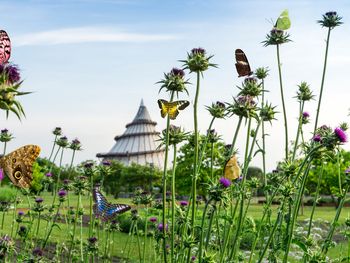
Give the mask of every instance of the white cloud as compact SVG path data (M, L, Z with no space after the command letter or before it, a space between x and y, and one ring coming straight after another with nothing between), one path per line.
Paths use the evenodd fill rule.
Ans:
M177 39L179 38L178 36L166 34L144 34L123 32L107 27L78 27L74 28L68 28L25 34L13 37L12 42L17 46L49 45L69 44L102 42L106 43L109 42L143 42L166 41Z

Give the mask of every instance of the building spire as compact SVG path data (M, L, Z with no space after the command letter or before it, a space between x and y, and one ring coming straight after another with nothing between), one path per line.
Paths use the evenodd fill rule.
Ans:
M143 107L144 105L143 97L141 100L140 107Z

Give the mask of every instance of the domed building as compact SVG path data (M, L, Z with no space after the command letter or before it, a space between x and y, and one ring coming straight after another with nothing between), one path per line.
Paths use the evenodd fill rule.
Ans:
M142 100L136 115L132 122L127 124L125 132L121 135L114 136L115 144L108 153L99 153L95 156L104 160L117 160L129 166L131 163L135 163L143 165L150 165L161 169L164 165L164 155L165 149L161 148L158 148L159 144L159 138L160 132L156 132L156 122L152 121L148 111Z

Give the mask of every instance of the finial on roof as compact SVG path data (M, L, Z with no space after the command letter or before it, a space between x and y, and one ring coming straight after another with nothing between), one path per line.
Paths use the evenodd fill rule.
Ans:
M141 101L140 106L144 106L144 102L142 97Z

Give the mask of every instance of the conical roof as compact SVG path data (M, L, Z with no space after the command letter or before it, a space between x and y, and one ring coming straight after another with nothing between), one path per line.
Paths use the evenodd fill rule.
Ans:
M144 165L153 165L157 167L162 168L164 164L164 149L158 149L159 143L157 142L160 133L156 131L155 127L158 124L152 120L148 111L142 99L139 108L132 122L126 125L126 129L123 134L115 137L115 144L108 153L98 153L97 157L110 160L118 160L127 165L131 164L133 162Z

